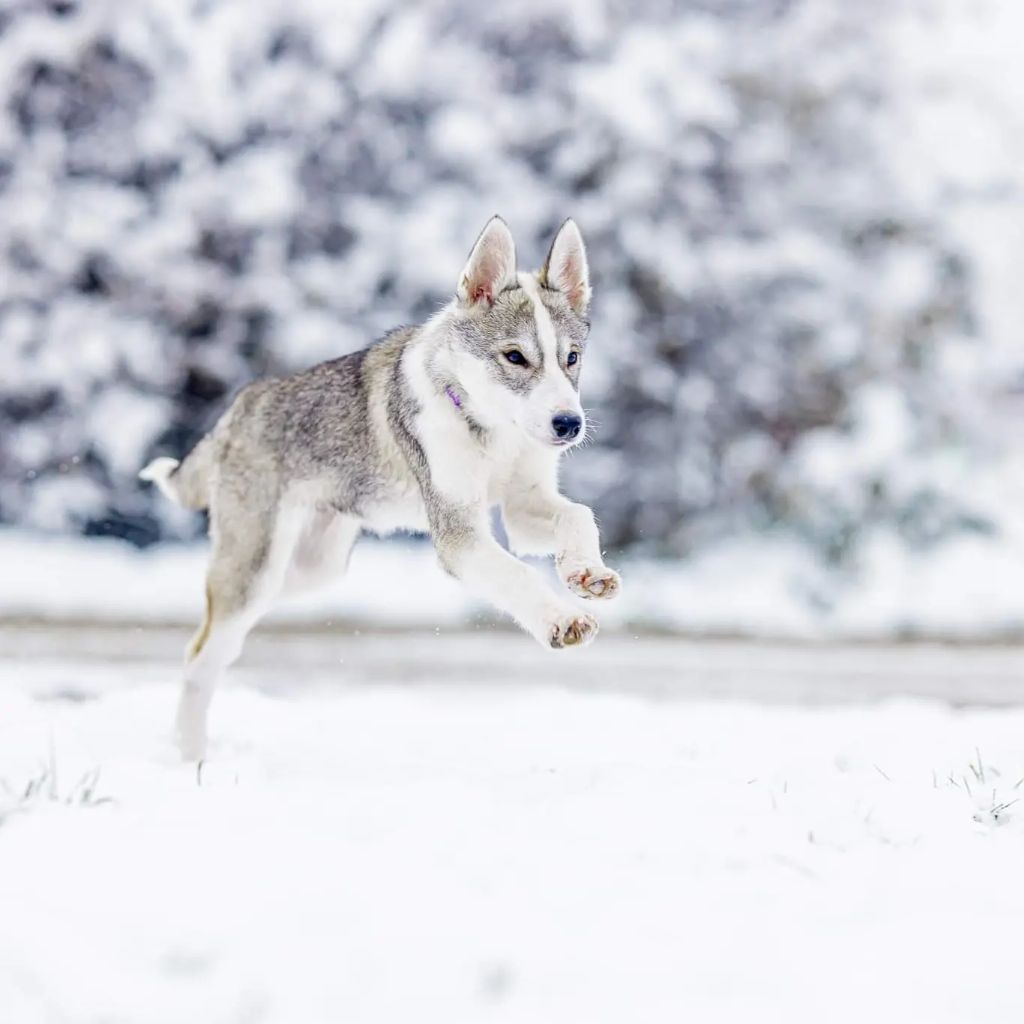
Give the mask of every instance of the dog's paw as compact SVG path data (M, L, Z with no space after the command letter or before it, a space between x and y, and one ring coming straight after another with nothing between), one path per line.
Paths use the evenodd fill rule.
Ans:
M587 599L612 599L618 596L621 588L621 580L619 574L603 565L596 568L584 568L565 576L564 581L569 590L578 596Z
M562 649L568 647L583 647L592 641L598 632L598 625L595 619L589 615L573 613L560 618L551 625L549 633L549 646L554 649Z

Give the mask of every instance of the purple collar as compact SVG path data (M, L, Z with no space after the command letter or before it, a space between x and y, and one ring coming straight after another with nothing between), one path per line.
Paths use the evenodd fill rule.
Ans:
M446 386L445 392L457 410L462 408L462 397L450 386Z

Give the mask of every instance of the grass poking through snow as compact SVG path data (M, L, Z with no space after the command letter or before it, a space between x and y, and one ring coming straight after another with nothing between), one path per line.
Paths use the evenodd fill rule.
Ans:
M112 802L112 798L99 795L98 789L101 773L100 767L96 767L84 773L75 783L63 791L61 787L55 750L51 743L46 760L40 766L39 771L20 784L12 785L9 780L0 778L0 826L13 815L44 804L57 804L73 807L94 807Z

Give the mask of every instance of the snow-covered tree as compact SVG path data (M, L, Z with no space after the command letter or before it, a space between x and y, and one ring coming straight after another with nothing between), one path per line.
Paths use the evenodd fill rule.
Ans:
M446 298L476 230L496 210L511 222L524 262L539 262L556 224L572 213L585 231L596 290L586 382L598 443L568 461L569 489L597 506L609 543L680 553L728 530L786 528L840 559L867 524L887 524L915 542L982 525L950 486L935 453L972 429L945 369L973 332L971 265L909 173L896 139L914 94L893 55L889 25L900 4L835 0L571 0L561 3L407 5L399 0L244 2L14 0L0 14L0 518L45 529L116 533L138 542L193 532L196 525L137 484L135 471L152 454L185 452L240 384L360 347L388 327L423 317Z

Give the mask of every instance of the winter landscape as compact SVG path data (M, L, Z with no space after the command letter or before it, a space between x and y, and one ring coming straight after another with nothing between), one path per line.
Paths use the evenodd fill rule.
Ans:
M1024 922L1024 350L1017 266L1024 243L1022 14L1010 0L658 0L515 4L202 0L6 0L0 13L0 1024L344 1024L360 1022L880 1021L886 1024L1018 1024L1024 1012L1016 939ZM477 231L497 211L512 225L524 266L539 266L555 228L571 213L585 234L594 295L583 385L589 443L565 456L564 491L596 510L607 564L622 572L622 596L596 612L602 632L585 651L548 652L444 572L424 538L362 539L344 578L278 606L258 628L214 700L206 759L183 763L171 735L184 649L204 612L205 516L176 507L136 476L153 457L183 458L244 384L357 350L397 324L420 322L448 301Z
M736 645L678 648L667 641L611 637L556 668L513 635L265 636L218 698L213 756L200 769L179 764L169 742L170 685L186 633L148 637L120 628L82 636L75 631L4 638L0 771L11 787L0 831L0 1001L8 1021L226 1022L676 1020L1015 1022L1024 999L1015 938L1024 909L1021 885L1021 659L990 650L843 652L817 662L806 653ZM977 685L985 686L987 708L950 706ZM938 677L945 692L903 694Z

